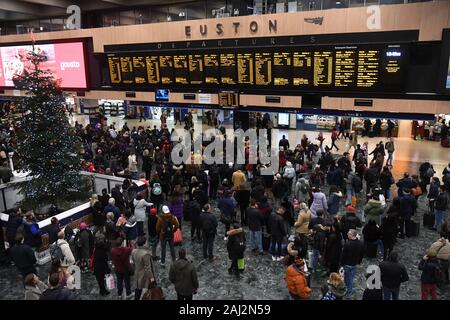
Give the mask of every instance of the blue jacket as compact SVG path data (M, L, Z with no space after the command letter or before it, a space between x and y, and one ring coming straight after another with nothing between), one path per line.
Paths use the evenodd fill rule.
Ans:
M233 217L235 209L235 204L232 198L230 197L226 197L219 200L218 207L221 211L223 214L228 216Z
M119 218L121 214L120 209L117 207L110 204L109 204L104 208L103 213L106 214L109 212L113 212L114 214L114 221L116 222Z
M409 194L408 195L404 195L400 197L399 198L399 211L401 216L405 219L409 220L414 214L417 207L417 201L413 195Z
M123 232L125 233L127 242L128 241L131 240L136 240L138 236L137 229L137 224L136 220L133 215L132 217L128 219L127 223L123 226Z
M339 192L336 194L337 193L333 193L329 196L328 201L328 211L329 215L334 215L338 213L339 211L339 209L340 201L342 197L342 193Z

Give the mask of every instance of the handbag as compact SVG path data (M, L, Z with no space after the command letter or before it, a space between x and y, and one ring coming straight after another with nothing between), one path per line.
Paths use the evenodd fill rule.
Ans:
M242 258L237 260L238 270L240 271L244 271L245 267L245 260L246 259Z
M148 289L144 294L142 298L142 300L165 300L165 297L162 288L159 286L157 286L156 282L153 282Z
M109 274L105 275L106 288L110 291L116 288L115 279L113 275L112 274Z
M180 228L178 228L174 233L174 245L181 245L183 241L183 237L182 232Z

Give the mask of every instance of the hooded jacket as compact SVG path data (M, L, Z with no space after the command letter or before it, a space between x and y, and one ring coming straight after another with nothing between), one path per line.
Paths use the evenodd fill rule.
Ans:
M60 247L64 257L61 262L61 266L63 267L67 267L71 266L75 264L75 258L73 254L67 241L63 239L58 239L56 243L56 245Z
M135 199L133 201L134 209L134 213L137 222L145 222L146 218L146 207L148 207L152 205L152 203L150 203L143 199L139 200Z
M381 262L379 267L381 272L381 280L383 287L394 289L399 288L401 283L408 281L409 277L406 269L404 265L398 262L388 261L390 260L386 260Z
M156 225L156 232L160 235L160 239L163 240L165 239L165 235L164 228L165 224L167 221L171 223L173 234L179 227L179 223L177 219L173 214L169 213L164 213L159 216L158 221Z
M237 228L239 229L233 229L228 231L227 234L228 238L227 247L228 254L230 259L232 260L241 259L244 257L245 245L245 236L242 228Z
M311 220L311 215L312 217L311 211L308 209L304 209L299 212L299 214L297 220L294 225L296 233L303 234L307 234L309 231L308 227Z
M326 290L321 300L342 300L346 292L346 287L344 282L342 281L336 286L330 283L327 283L326 288Z
M384 210L379 200L371 199L367 202L367 203L364 208L364 212L368 220L374 220L379 226L380 222L380 216L383 214Z
M291 162L287 162L286 165L286 167L284 169L283 178L289 179L293 179L295 176L295 169L293 167Z
M321 209L323 210L327 210L328 208L327 200L326 195L322 192L316 192L314 193L313 194L313 202L310 208L310 210L314 216L316 216L316 212Z
M298 201L307 203L308 202L310 198L310 194L309 193L310 189L309 182L304 178L300 178L295 185L294 196ZM302 192L305 191L307 192Z
M171 265L169 273L169 280L174 284L176 292L181 295L186 296L190 296L194 291L198 289L199 285L196 271L192 262L186 259L182 258L177 260Z
M123 228L123 232L124 232L126 236L126 240L136 240L138 236L137 231L137 224L136 217L133 215L128 219Z
M287 287L290 293L299 297L302 299L307 299L312 291L308 286L306 277L303 272L299 268L301 267L295 264L291 264L287 269L286 274L286 281Z

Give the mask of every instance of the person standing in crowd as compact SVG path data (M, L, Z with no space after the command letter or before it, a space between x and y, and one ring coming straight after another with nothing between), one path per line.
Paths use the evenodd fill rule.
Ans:
M315 139L319 141L319 148L322 154L326 153L324 152L323 143L325 139L322 132L319 132L318 137Z
M427 196L430 213L434 213L434 205L437 198L439 194L440 186L440 181L438 177L433 177L431 180L430 187Z
M330 149L331 150L334 148L332 147L336 148L336 151L339 151L339 149L336 145L335 143L338 138L338 134L336 128L334 127L332 131L331 136L332 143Z
M313 201L310 207L310 210L312 214L312 217L315 217L318 210L321 210L326 211L328 208L328 204L326 196L321 190L320 188L316 187L315 186L312 190Z
M341 257L341 265L344 269L345 280L345 284L347 289L346 297L350 298L353 294L354 279L356 275L356 269L357 265L361 264L364 256L364 247L363 243L359 239L359 235L355 229L350 229L347 234L348 240L344 245Z
M225 226L225 230L224 241L228 240L227 235L226 235L235 217L235 207L236 205L234 200L232 197L232 192L231 190L227 190L224 197L219 200L217 207L220 209L221 213L221 221L224 225Z
M110 293L106 288L105 278L106 274L110 274L111 272L108 262L108 248L106 244L106 239L102 236L96 239L95 243L95 247L93 255L93 272L95 276L99 286L101 296L106 296L110 294Z
M247 225L247 217L246 213L249 206L250 200L250 191L246 186L245 184L241 184L238 188L234 193L234 197L239 207L240 213L240 219L242 227Z
M213 259L213 248L215 236L217 232L217 228L218 224L215 216L212 211L212 207L210 204L206 204L203 208L202 212L199 218L199 221L202 232L203 246L203 258L205 259L209 258L211 262Z
M274 204L276 207L281 205L281 202L288 193L288 186L284 180L282 179L281 174L277 173L274 177L273 183L272 185L272 189L274 200Z
M320 257L323 256L325 250L326 236L330 228L328 223L325 222L324 215L324 210L317 210L317 217L313 218L310 223L308 227L311 231L312 240L312 248L313 254L311 263L314 273L318 273L318 262Z
M24 300L39 300L43 293L48 287L45 283L42 282L36 274L31 273L26 276L24 280L25 288L25 295Z
M52 244L58 240L58 234L60 231L61 230L58 219L56 217L52 217L51 219L51 223L49 227L48 234L48 243L51 244Z
M286 235L286 230L283 217L285 210L283 207L279 207L276 211L271 214L269 221L271 240L272 261L280 261L283 259L282 254L282 248L283 240Z
M16 236L15 242L16 244L11 248L10 253L12 260L24 279L29 273L37 274L36 267L35 267L37 260L33 249L28 245L24 243L24 237L19 232Z
M227 244L227 249L229 258L231 261L231 265L228 270L229 274L235 275L238 279L240 275L238 267L238 260L244 258L245 244L245 236L242 228L236 225L234 225L232 229L227 232L228 239Z
M397 238L398 230L398 218L392 210L388 210L387 216L383 219L379 229L380 233L380 236L384 250L383 255L383 260L385 260L392 251ZM395 202L398 203L398 201L396 198Z
M335 272L330 273L330 274L326 284L322 287L322 292L323 294L321 300L329 301L338 300L342 300L345 295L346 291L345 283L339 274Z
M283 147L286 151L287 150L290 148L289 140L287 139L286 139L285 135L283 135L279 142L279 147Z
M381 216L384 212L384 209L379 199L379 195L376 194L371 197L364 207L364 213L366 217L367 220L369 221L373 220L377 225L380 225L381 221Z
M388 138L392 138L392 132L395 127L395 123L389 119L387 121L387 136Z
M106 215L108 212L112 212L114 215L114 220L116 223L121 214L121 213L120 209L116 206L115 205L115 198L111 197L108 201L108 205L103 209L103 213Z
M390 201L391 194L390 190L391 186L395 183L395 181L390 170L388 166L384 166L379 179L381 189L382 187L384 198L385 196L386 201Z
M114 242L114 246L111 250L111 258L117 280L117 291L119 299L123 299L123 287L124 283L126 292L125 298L128 299L132 298L131 285L131 276L132 268L130 263L130 259L133 248L126 246L127 247L122 246L123 242L123 239L119 237Z
M146 208L149 207L153 206L153 203L150 203L146 201L143 197L141 193L138 193L133 201L134 209L134 216L136 217L137 225L137 232L138 236L144 236L144 225L146 221Z
M409 226L411 219L414 214L417 207L417 201L411 193L411 189L407 188L404 188L402 194L398 196L399 202L400 226L400 238L405 238L405 233L408 237L410 236L406 233Z
M23 220L21 216L21 212L20 208L16 209L7 210L6 214L8 214L8 220L6 225L6 229L5 236L6 234L6 239L9 245L9 251L13 248L16 243L16 236L18 232L19 227L23 224Z
M158 219L156 226L156 230L160 237L161 245L161 259L160 263L163 268L165 266L166 250L166 245L169 245L172 261L176 260L175 256L174 241L174 235L175 231L179 228L179 224L176 218L170 211L169 207L164 205L162 208L162 215Z
M327 209L328 217L328 221L332 221L333 220L333 216L337 214L339 212L339 208L342 197L342 192L338 190L338 189L335 185L331 185L330 188L330 193L328 198L327 205L328 211Z
M436 172L435 171L433 167L429 162L427 159L426 161L421 164L419 168L420 186L421 188L424 193L427 191L427 187L430 183L431 178L433 177Z
M342 235L341 226L338 219L334 219L334 220L330 228L329 232L326 233L326 243L323 255L324 257L324 263L327 268L329 274L339 271L339 267L340 259L342 252L342 244L343 240Z
M286 282L290 297L291 300L307 300L312 292L311 288L308 286L308 282L305 273L305 263L304 259L301 259L297 257L294 263L287 268L286 273Z
M435 218L435 222L433 228L433 230L440 230L445 221L445 213L449 204L448 195L445 189L445 185L441 185L439 191L439 193L435 201L434 208Z
M381 274L381 281L382 283L384 300L399 300L400 288L401 283L403 283L409 280L409 277L406 268L402 263L398 262L398 255L395 251L391 251L386 261L381 262L379 266Z
M306 237L309 232L309 231L308 227L311 220L312 214L308 207L306 203L302 202L300 205L300 210L298 215L297 220L294 225L295 231L296 234L303 238L307 238Z
M177 300L193 300L193 294L196 294L199 287L198 279L196 270L193 263L186 258L186 249L180 249L178 253L179 259L172 264L170 268L169 274L169 278L170 282L174 284L177 295Z
M76 261L72 251L69 244L65 239L65 235L64 231L60 231L57 236L58 236L58 240L57 240L55 245L57 246L61 249L62 257L63 257L60 262L61 262L61 267L66 268L68 268L74 265Z
M49 286L41 295L39 299L40 300L58 300L62 301L67 300L75 300L76 298L74 291L67 289L69 288L61 287L59 284L60 279L58 273L54 273L50 275L49 280Z
M135 266L135 276L134 276L136 284L135 293L135 300L141 300L141 296L144 289L148 289L151 284L155 283L155 279L152 259L150 251L145 245L147 241L146 237L139 237L136 244L137 246L132 252L131 256Z
M298 179L295 185L294 197L301 203L306 203L307 205L310 199L310 193L311 189L308 180L307 181L304 177Z
M175 188L172 193L170 197L171 198L168 206L171 213L177 218L179 225L180 229L183 220L184 214L183 208L184 204L183 197L183 190L180 188Z
M392 168L393 154L395 150L394 142L393 138L389 138L389 140L385 145L385 150L387 151L388 155L387 161L386 162L386 166L391 166Z
M138 179L138 175L137 174L138 170L137 165L138 164L137 161L136 155L134 151L131 151L129 156L128 157L128 170L129 170L131 174L133 179Z
M437 253L437 257L441 270L442 278L441 280L442 284L448 284L449 282L449 274L450 252L450 242L448 239L444 238L440 238L440 239L436 241L431 245L429 249L432 250Z
M255 199L250 199L250 207L247 211L248 226L250 234L250 242L251 250L254 252L258 251L261 254L263 254L262 239L262 217L260 212L258 209L258 205Z
M419 268L422 272L421 277L421 296L422 300L428 300L428 297L431 296L432 300L437 300L437 286L441 280L440 277L441 272L436 252L433 250L427 250L426 255L422 259L419 264Z
M157 261L159 258L156 254L157 245L158 245L160 237L156 230L156 226L158 222L157 209L155 208L151 208L148 220L149 243L149 244L151 248L153 261Z

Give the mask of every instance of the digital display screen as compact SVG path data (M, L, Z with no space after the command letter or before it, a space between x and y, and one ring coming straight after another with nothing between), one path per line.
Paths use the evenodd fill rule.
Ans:
M296 91L306 92L311 91L384 92L403 92L408 66L408 44L365 44L364 45L308 46L289 47L282 49L254 48L250 49L240 48L235 51L225 49L213 51L196 49L182 54L176 52L128 53L107 54L107 65L109 69L111 86L127 90L133 89L135 85L142 87L168 86L168 88L177 87L213 86L232 90L239 86L243 88ZM450 73L448 84L450 88Z
M42 70L49 70L56 80L60 80L60 88L87 89L87 83L84 50L84 46L83 42L63 42L65 43L43 44L34 44L34 52L40 54L44 60L39 66ZM34 66L27 58L28 52L33 50L33 45L20 45L18 46L8 46L0 47L0 87L14 87L14 79L33 70ZM109 62L109 69L115 71L115 77L122 77L122 67L120 59ZM123 84L129 83L123 81L128 78L111 78L111 82ZM128 68L125 72L127 74ZM132 80L129 84L133 83Z
M169 90L167 89L157 89L155 92L155 100L158 101L169 101Z
M290 115L286 113L278 113L278 125L281 126L289 126Z

